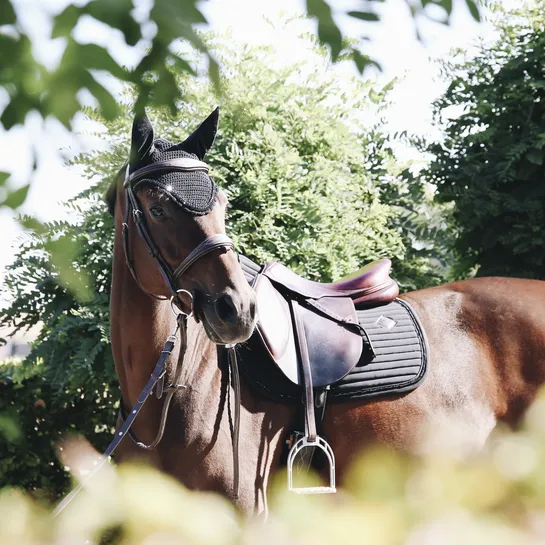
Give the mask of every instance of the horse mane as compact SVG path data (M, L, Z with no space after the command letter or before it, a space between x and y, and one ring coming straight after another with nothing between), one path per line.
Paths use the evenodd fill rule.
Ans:
M115 214L115 208L117 192L117 188L119 184L120 180L126 169L126 163L117 173L114 177L112 181L105 194L104 199L106 203L108 211L113 217Z

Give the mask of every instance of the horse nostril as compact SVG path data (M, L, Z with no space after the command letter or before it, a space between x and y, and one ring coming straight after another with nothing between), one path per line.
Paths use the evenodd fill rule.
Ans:
M214 304L216 313L219 319L223 322L231 322L235 320L236 314L236 309L231 296L226 294L216 300Z

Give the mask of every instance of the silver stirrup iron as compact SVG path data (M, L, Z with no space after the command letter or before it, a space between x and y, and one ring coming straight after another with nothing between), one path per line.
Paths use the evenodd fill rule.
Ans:
M306 436L300 439L294 444L290 450L287 461L288 481L288 487L289 491L299 494L321 494L336 493L335 472L335 459L333 451L331 447L326 440L319 436L313 441L309 440ZM306 448L320 448L325 454L329 463L329 486L301 487L293 487L293 466L297 455Z

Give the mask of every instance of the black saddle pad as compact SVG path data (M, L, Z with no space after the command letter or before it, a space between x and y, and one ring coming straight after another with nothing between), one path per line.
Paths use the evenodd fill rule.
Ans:
M365 310L357 310L358 322L364 327L373 346L375 357L371 355L370 351L364 350L358 363L349 374L336 383L332 384L328 396L328 402L337 402L406 393L416 388L425 377L428 351L425 334L416 314L407 302L400 298L387 305ZM261 393L276 401L288 403L301 403L301 389L289 381L270 358L258 335L254 334L248 342L238 347L241 372L248 382ZM242 266L250 283L260 268L252 263L255 269Z
M367 398L376 396L409 392L418 386L424 378L426 373L428 349L424 331L415 313L408 303L400 298L385 306L364 310L357 310L359 323L365 328L373 346L375 356L372 360L368 353L364 353L359 362L347 376L331 387L328 399L332 401Z

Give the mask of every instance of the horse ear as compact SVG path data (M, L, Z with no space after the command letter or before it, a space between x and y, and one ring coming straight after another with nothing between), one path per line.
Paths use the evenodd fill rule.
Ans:
M130 158L130 164L132 168L142 162L148 155L153 146L154 138L154 129L145 111L141 114L137 114L134 119L132 129L132 134Z
M182 148L186 151L195 154L202 161L205 155L211 147L214 141L218 129L219 117L219 107L217 107L201 124L182 144Z

